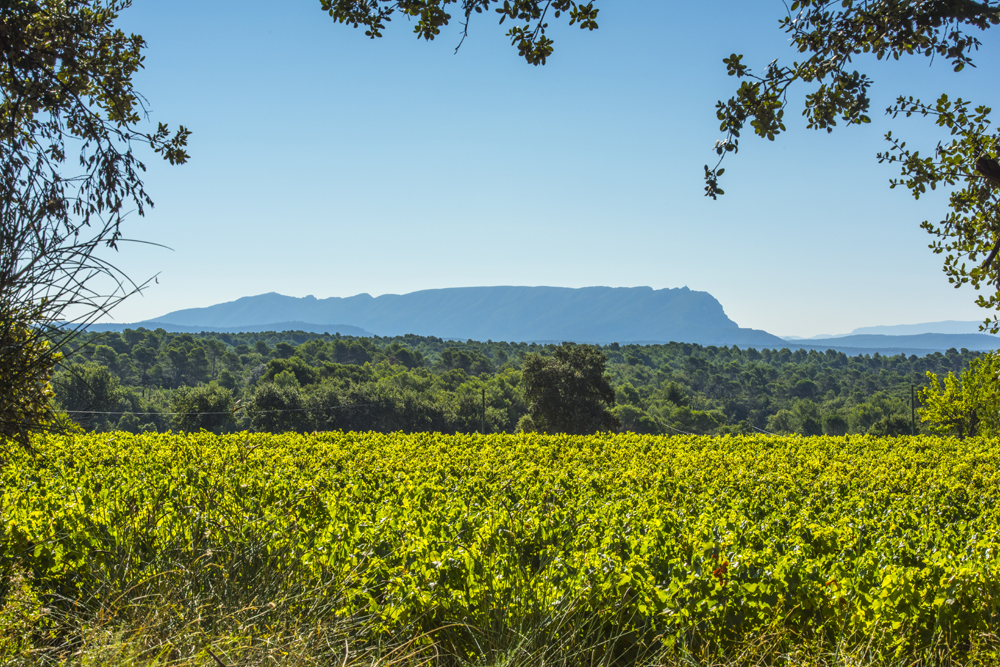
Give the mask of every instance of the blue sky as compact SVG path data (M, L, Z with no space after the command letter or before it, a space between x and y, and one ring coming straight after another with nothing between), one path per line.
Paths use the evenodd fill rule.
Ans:
M457 56L458 29L447 30L434 42L419 41L402 17L390 23L383 39L371 41L359 30L333 23L313 0L139 0L118 21L123 29L143 35L150 45L136 86L147 97L152 119L191 128L190 163L176 168L147 159L146 183L157 205L145 218L129 218L128 235L172 248L125 244L114 261L136 279L158 274L158 282L114 311L114 321L130 322L270 291L318 298L477 285L627 286L688 287L713 293L736 323L782 335L841 333L862 326L957 319L982 320L971 290L950 288L919 222L942 217L947 202L942 192L915 202L904 191L887 188L895 170L874 160L889 127L915 147L932 148L938 137L929 124L914 119L890 124L880 112L901 92L933 99L942 91L1000 108L995 81L1000 52L990 32L973 69L954 75L943 61L858 62L875 81L872 125L819 133L806 130L796 110L788 120L789 132L772 143L746 136L739 155L727 162L724 197L715 203L703 196L702 170L719 135L713 107L736 88L721 60L736 51L753 67L794 56L777 24L785 6L780 2L735 0L598 2L600 30L555 29L556 53L543 68L524 64L491 16L479 15Z

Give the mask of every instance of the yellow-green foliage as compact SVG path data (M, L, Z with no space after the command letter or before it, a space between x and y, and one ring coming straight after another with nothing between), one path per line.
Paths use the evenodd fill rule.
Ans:
M936 373L927 372L930 385L921 391L921 420L928 424L932 432L944 434L956 434L960 436L1000 436L1000 358L1000 354L992 353L970 361L969 366L958 379L951 371L940 386Z
M987 439L833 437L654 437L625 434L584 437L526 435L464 436L335 433L312 435L110 434L40 438L34 450L1 472L0 549L34 571L36 587L70 597L92 594L99 572L132 558L136 580L156 576L163 551L192 553L206 569L235 547L258 539L268 552L286 554L288 578L333 577L343 616L374 614L376 633L428 632L451 624L539 626L577 613L634 633L636 642L706 641L723 644L775 629L805 638L884 637L901 648L944 642L957 647L1000 625L1000 591L997 572L1000 445Z
M31 585L30 576L17 567L0 581L0 647L0 661L24 654L32 646L32 637L40 632L45 624L46 612L35 589Z
M48 342L41 338L39 331L32 327L32 314L10 313L0 316L0 437L26 446L31 434L50 429L55 424L50 405L53 395L50 382L52 372L61 355L52 351ZM0 458L7 444L0 442Z

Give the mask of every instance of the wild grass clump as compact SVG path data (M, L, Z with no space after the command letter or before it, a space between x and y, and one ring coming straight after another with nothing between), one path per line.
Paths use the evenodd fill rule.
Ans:
M4 611L13 606L24 611L0 615L8 624L4 635L16 638L3 645L4 665L159 665L370 664L363 656L379 647L357 641L366 634L364 616L338 617L340 583L331 577L295 571L296 556L285 549L272 549L260 539L197 546L190 543L161 544L152 550L142 543L144 535L119 535L93 550L101 556L77 573L78 587L63 585L43 593L32 587L21 571L15 568L9 576Z

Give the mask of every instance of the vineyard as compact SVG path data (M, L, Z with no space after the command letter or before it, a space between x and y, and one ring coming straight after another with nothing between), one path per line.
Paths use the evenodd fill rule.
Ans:
M964 664L997 656L993 630L1000 625L1000 508L1000 444L984 439L742 436L710 437L381 434L340 432L314 435L96 434L38 439L34 451L8 450L0 476L0 586L0 662L50 664L306 664L312 659L345 664L818 664L821 656L851 655L867 664Z

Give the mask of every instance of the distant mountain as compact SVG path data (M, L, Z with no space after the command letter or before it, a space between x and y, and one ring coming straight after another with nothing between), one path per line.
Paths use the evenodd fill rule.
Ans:
M787 341L817 341L861 335L898 336L910 336L922 334L981 334L979 328L981 321L955 321L950 320L946 321L900 325L885 325L855 328L851 333L843 334L822 334L809 337L789 336L781 337ZM996 337L999 341L1000 337Z
M215 327L206 329L202 326L187 326L152 320L133 324L95 324L87 326L87 330L99 332L112 331L118 332L139 327L154 330L160 328L172 333L200 333L206 331L221 333L281 331L300 331L312 333L338 333L346 336L369 337L373 334L358 327L340 324L332 324L322 325L303 322L283 322L237 327Z
M1000 337L976 333L977 322L948 322L859 328L852 334L804 339L783 339L764 331L742 328L726 316L720 303L709 294L684 288L672 289L591 287L578 289L546 287L477 287L441 289L375 297L365 294L344 298L291 297L270 293L206 307L174 311L153 320L131 324L90 326L90 330L116 330L141 327L179 332L247 332L295 330L356 336L390 336L410 334L456 339L539 342L644 343L678 342L776 349L834 349L848 354L923 355L952 348L985 351L1000 348ZM859 333L865 331L921 331L906 335ZM922 331L929 328L948 331Z
M876 326L855 328L850 335L864 335L868 334L879 335L906 335L929 334L980 334L979 327L982 321L947 321L900 325Z
M915 354L919 356L935 352L944 352L951 348L981 351L990 351L1000 348L1000 336L979 333L979 321L948 321L913 324L864 327L856 328L851 334L823 335L806 338L790 336L784 337L788 347L823 350L833 349L850 354L869 354L878 352L884 355Z
M311 322L332 334L337 326L344 335L344 325L329 325L325 322L344 322L381 336L417 334L464 340L614 342L679 342L764 348L784 347L782 339L760 330L741 328L726 316L720 303L709 294L684 288L672 289L591 287L578 289L547 287L470 287L419 291L402 295L335 297L320 299L310 296L299 298L270 293L203 308L179 310L133 326L153 327L170 325L204 331L243 331L274 327L273 322Z
M991 351L1000 348L1000 337L982 334L949 334L928 333L913 335L848 335L819 340L807 339L786 342L784 346L794 349L802 348L820 350L833 349L850 355L879 353L890 356L901 354L922 356L934 352L944 352L950 348L980 351Z
M841 334L837 335L825 334L820 334L809 337L793 336L781 336L782 339L788 341L799 341L822 340L841 337L850 334Z

